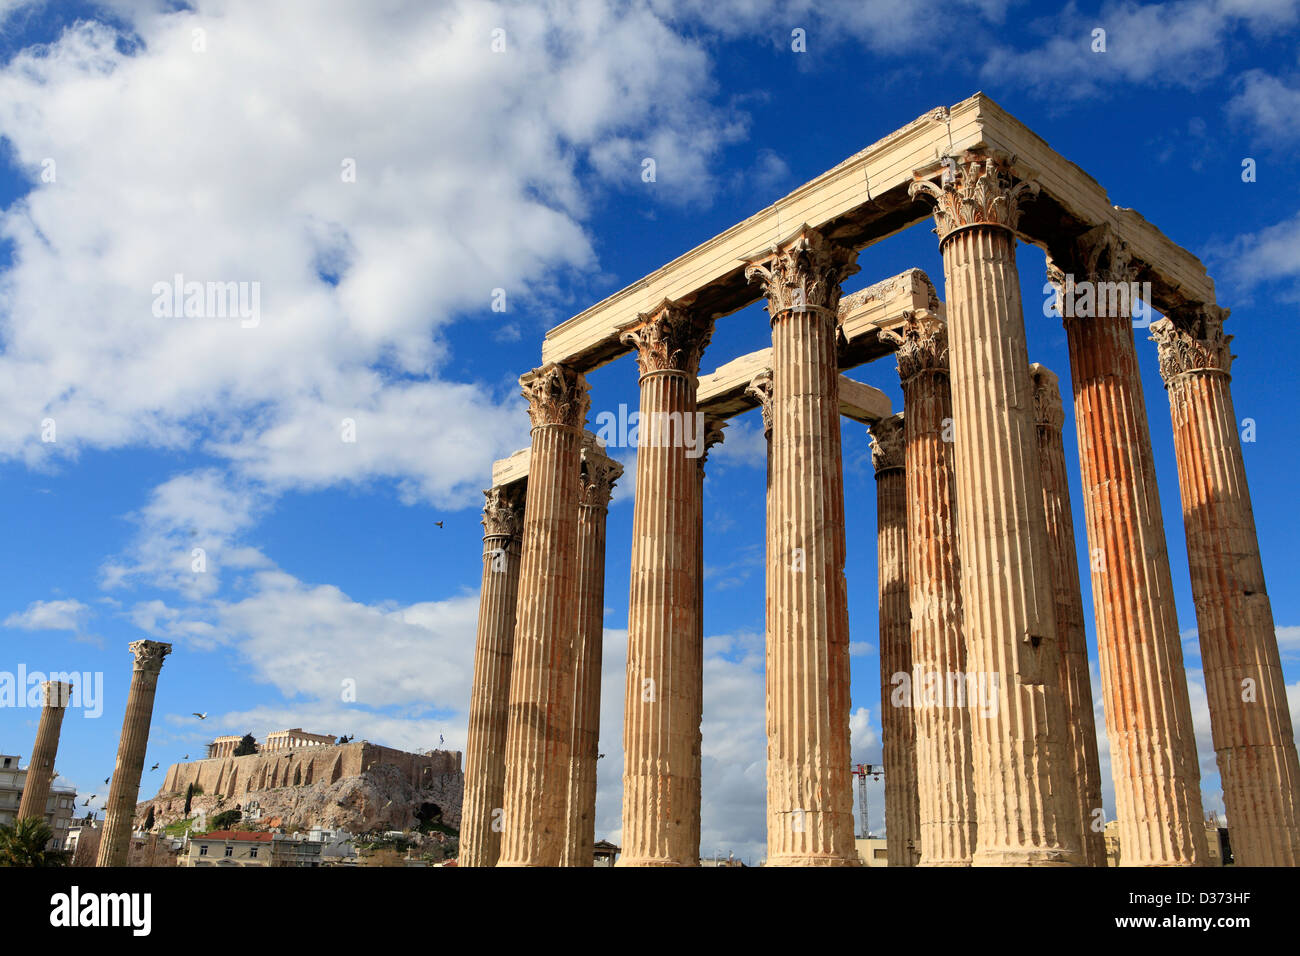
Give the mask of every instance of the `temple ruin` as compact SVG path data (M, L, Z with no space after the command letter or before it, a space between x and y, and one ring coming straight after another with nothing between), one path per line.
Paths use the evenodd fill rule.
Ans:
M460 865L591 865L606 510L620 468L587 430L587 372L632 351L641 391L629 606L621 866L689 866L699 864L702 683L702 493L708 451L733 415L760 406L768 442L766 576L767 864L854 866L841 416L869 426L877 481L882 716L890 865L1105 865L1100 777L1057 376L1029 357L1015 251L1020 240L1045 249L1066 332L1106 726L1123 865L1199 866L1208 859L1192 720L1132 316L1138 298L1165 316L1151 327L1169 397L1206 688L1233 849L1246 866L1300 863L1300 773L1230 391L1230 337L1204 265L1132 210L1113 207L1102 187L982 94L924 115L744 221L549 331L538 367L520 378L532 422L531 447L495 465L486 504L481 605L471 706ZM916 269L842 297L861 250L922 222L933 222L944 266L944 296ZM699 373L715 322L765 297L772 347ZM897 362L905 407L841 372L885 357ZM701 442L683 441L682 422L703 422Z

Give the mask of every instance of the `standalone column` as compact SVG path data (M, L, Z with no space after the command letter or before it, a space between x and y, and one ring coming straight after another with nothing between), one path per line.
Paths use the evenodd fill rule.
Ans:
M525 486L522 482L508 487L495 487L484 492L487 500L483 512L484 540L483 567L468 738L465 757L464 790L459 866L496 866L500 853L505 775L507 723L520 561L520 539L525 507Z
M911 626L909 601L906 478L905 472L904 415L898 414L872 423L872 457L877 486L878 565L882 743L885 774L885 799L888 866L915 866L920 858L920 830L915 726L912 715L910 685L912 671Z
M921 866L970 866L975 846L976 824L971 743L971 716L966 697L966 665L957 538L956 492L946 325L938 318L924 311L906 315L896 357L904 396L909 606L911 610L911 703L916 736L916 772L919 797L920 861Z
M1030 366L1049 545L1052 559L1054 591L1061 668L1060 679L1066 714L1070 771L1076 783L1078 825L1083 866L1106 867L1101 781L1083 606L1062 433L1064 413L1056 374L1036 363Z
M112 775L96 862L97 867L117 867L126 866L141 775L143 770L158 678L166 655L171 652L172 644L143 640L130 643L129 649L135 658L127 697L124 721L114 771Z
M1073 786L1061 764L1064 714L1058 686L1058 654L1048 552L1015 249L1020 194L1037 186L1014 182L1009 167L998 158L967 153L948 170L941 185L918 179L911 190L933 199L946 279L963 608L972 713L972 751L978 827L974 865L1045 865L1077 862L1079 851L1073 830L1060 826L1060 808L1074 809Z
M507 725L504 825L499 866L556 866L561 863L566 835L574 697L574 649L578 624L574 606L578 583L578 509L582 431L589 405L586 382L581 373L554 363L520 377L532 425L527 501L524 518Z
M702 710L701 687L702 638L696 570L701 489L696 460L703 452L703 414L696 411L698 361L712 333L712 320L667 302L639 317L638 325L625 333L622 340L636 348L641 390L629 603L627 677L624 728L625 759L621 866L697 866L700 801L699 751Z
M1170 402L1191 576L1214 746L1222 783L1234 858L1241 865L1300 866L1300 772L1270 602L1267 594L1230 385L1230 338L1222 332L1227 311L1210 305L1185 311L1151 325Z
M623 471L622 465L605 455L589 434L584 440L578 514L578 592L576 602L578 626L575 659L575 701L565 849L562 865L592 867L594 846L603 641L606 535L607 511L613 488Z
M1127 295L1138 270L1123 244L1103 225L1085 236L1061 256L1054 250L1049 276L1061 289L1062 312L1069 345L1102 686L1114 784L1122 866L1200 865L1207 855L1193 727L1152 450Z
M768 865L856 865L850 773L849 666L844 515L836 340L841 280L856 271L854 252L803 226L795 237L748 264L746 276L763 282L773 336L771 469L768 538L769 625L766 668L768 755Z
M31 817L44 821L50 786L53 777L61 727L72 688L71 684L51 681L43 683L41 689L43 705L38 727L17 813L17 820Z

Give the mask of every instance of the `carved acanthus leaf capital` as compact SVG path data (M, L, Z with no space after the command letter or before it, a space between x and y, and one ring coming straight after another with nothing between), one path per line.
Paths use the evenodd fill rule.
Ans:
M789 312L798 313L818 311L828 315L837 323L842 281L858 271L855 250L828 239L818 231L804 225L792 239L774 247L766 254L748 260L744 271L747 281L760 283L768 300L767 310L772 321Z
M702 472L706 463L709 452L713 446L721 443L725 439L724 430L728 424L725 419L711 415L706 415L704 419L704 429L702 453L697 460L698 465Z
M561 364L553 363L533 370L520 377L521 393L529 402L529 415L532 426L557 425L581 428L585 422L590 403L585 377L579 372Z
M904 415L899 413L888 417L874 421L870 425L872 461L877 477L890 470L905 468L905 442Z
M935 230L941 242L957 228L981 224L1002 226L1014 231L1019 225L1021 201L1038 195L1038 183L1014 179L1008 162L988 155L968 152L959 158L949 158L938 184L919 175L909 188L909 195L914 199L923 196L934 203Z
M73 687L71 683L55 681L46 681L41 684L42 707L66 708L69 703Z
M519 535L522 529L525 506L525 492L522 482L504 487L497 486L484 491L485 501L482 522L485 532L485 537L508 537L513 538Z
M1064 412L1058 378L1055 373L1038 363L1031 363L1029 367L1031 383L1033 388L1034 418L1036 425L1050 427L1059 431L1064 424Z
M754 376L746 388L745 394L756 401L760 408L763 422L764 434L770 438L772 427L772 396L773 382L771 370L765 369Z
M1229 311L1212 305L1201 305L1173 311L1170 316L1152 323L1150 327L1152 341L1157 343L1160 372L1167 387L1178 377L1189 372L1219 372L1229 375L1233 358L1229 347L1233 336L1224 333L1223 325Z
M129 650L134 656L134 669L147 672L158 673L163 665L164 657L170 653L173 646L169 643L145 640L141 640L129 643Z
M947 373L949 368L947 330L945 322L928 310L908 310L903 313L903 323L899 331L882 331L881 336L898 345L896 356L900 381L905 384L920 373L930 371Z
M638 367L642 375L655 371L681 371L693 375L697 375L702 354L711 338L714 322L693 309L665 301L656 308L638 316L637 324L622 333L619 341L636 349Z
M583 441L579 503L583 505L603 508L608 506L616 483L624 471L623 465L614 459L607 456L592 436L587 436Z

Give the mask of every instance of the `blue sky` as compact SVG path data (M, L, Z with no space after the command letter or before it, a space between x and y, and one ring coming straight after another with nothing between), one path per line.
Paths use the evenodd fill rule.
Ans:
M112 767L130 664L126 643L145 636L174 642L160 685L142 796L156 791L166 767L217 734L299 727L414 749L464 746L480 568L479 508L491 461L527 444L527 421L515 378L538 363L545 330L714 235L928 110L983 91L1208 265L1236 337L1233 391L1239 417L1256 421L1256 440L1243 446L1293 711L1300 705L1300 602L1294 592L1295 348L1286 333L1300 297L1300 203L1287 169L1300 138L1297 2L1037 5L1011 2L830 3L720 2L369 5L280 2L64 4L0 1L0 424L2 670L102 672L103 715L67 717L58 769L93 802ZM756 412L734 420L707 471L704 851L762 856L764 755L762 681L763 446ZM864 429L844 425L855 761L880 762L873 480ZM618 839L632 457L610 512L598 836ZM1202 761L1204 806L1222 809L1201 679L1168 413L1153 346L1139 333L1139 351ZM154 283L186 279L259 283L258 321L156 316ZM936 240L924 225L864 251L846 292L914 266L943 282ZM1043 255L1022 245L1019 260L1032 358L1069 379L1064 330L1042 314ZM766 317L756 306L720 321L703 363L709 368L769 343ZM589 375L594 415L637 404L635 363L628 356ZM0 752L29 754L38 712L0 707ZM852 372L902 402L892 362ZM873 829L883 826L879 785L870 795ZM1075 470L1075 537L1085 542ZM1071 416L1066 419L1067 460L1077 462ZM1106 29L1107 51L1091 52L1093 29ZM656 159L656 182L641 180L643 158ZM793 29L806 31L806 53L790 49ZM492 312L493 289L505 289L507 311ZM340 700L345 679L357 681L358 700ZM341 441L342 419L355 421L356 442ZM1256 182L1242 182L1244 159L1255 160Z

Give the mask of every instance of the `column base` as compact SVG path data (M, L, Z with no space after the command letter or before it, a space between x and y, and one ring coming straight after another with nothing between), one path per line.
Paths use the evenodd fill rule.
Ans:
M934 868L970 868L973 864L969 861L945 861L927 862L923 860L915 864L919 867Z
M855 857L851 859L838 856L816 855L786 855L768 859L764 865L768 867L855 867L861 865Z
M676 868L699 867L698 861L693 862L684 862L660 858L628 858L620 856L619 860L615 863L615 867L643 867Z
M975 852L970 865L976 867L1067 866L1079 866L1081 862L1079 855L1059 848L1017 848L981 851Z

